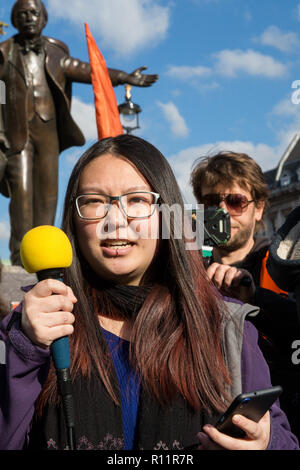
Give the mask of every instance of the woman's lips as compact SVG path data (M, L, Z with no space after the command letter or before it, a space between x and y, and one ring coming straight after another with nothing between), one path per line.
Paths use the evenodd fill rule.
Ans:
M104 255L111 257L124 256L131 252L134 247L135 243L125 240L120 241L116 240L106 241L108 240L101 242L101 247Z

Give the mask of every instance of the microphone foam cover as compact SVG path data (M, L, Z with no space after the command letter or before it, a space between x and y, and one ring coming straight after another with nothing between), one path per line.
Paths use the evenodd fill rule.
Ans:
M56 227L48 225L42 225L29 230L23 237L20 248L20 252L21 260L25 269L29 273L35 273L46 269L55 268L62 268L69 267L72 262L72 249L71 244L66 234L60 229Z

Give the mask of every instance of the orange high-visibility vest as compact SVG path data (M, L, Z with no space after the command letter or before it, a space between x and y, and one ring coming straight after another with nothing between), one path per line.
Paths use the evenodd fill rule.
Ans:
M271 290L272 291L278 294L288 295L288 292L284 291L278 287L269 274L266 267L266 263L269 255L269 250L268 250L262 262L262 264L260 274L260 287Z

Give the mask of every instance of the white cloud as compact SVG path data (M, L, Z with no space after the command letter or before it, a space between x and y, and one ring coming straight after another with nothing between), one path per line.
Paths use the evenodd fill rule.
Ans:
M254 76L260 76L268 78L283 77L287 72L287 66L276 60L270 56L262 54L250 49L246 51L238 49L232 50L226 49L214 54L214 58L216 59L215 70L220 75L231 77L236 77L238 72L248 74Z
M10 223L6 221L0 221L0 240L9 240L10 234Z
M72 0L72 7L68 1L54 0L47 0L47 7L49 14L52 18L62 18L69 21L77 26L82 27L81 34L84 35L83 23L88 23L94 37L100 39L99 49L102 46L108 47L120 56L126 56L146 47L152 47L156 45L165 38L169 26L170 14L170 10L168 6L161 6L157 0L88 0Z
M274 47L283 52L290 52L295 49L299 50L300 45L300 41L298 35L293 32L284 32L280 30L277 26L271 25L258 37L253 40L261 44Z
M277 150L263 143L255 144L251 142L235 141L221 141L219 142L205 144L198 147L190 147L181 151L174 155L171 155L168 159L178 181L179 186L181 189L185 202L190 204L196 202L191 186L189 182L192 167L196 159L205 156L212 155L220 151L230 151L248 153L261 167L265 171L275 168L282 154L278 154Z
M197 5L206 4L220 3L219 2L223 0L193 0L191 1Z
M72 99L72 104L71 113L73 118L85 136L86 140L97 140L97 130L95 112L95 108L93 103L88 104L81 101L78 97L74 96Z
M165 118L169 123L171 127L171 130L173 134L179 137L185 137L188 135L189 131L184 119L180 114L178 109L173 102L163 103L158 101L157 103L162 110Z
M165 74L171 77L186 81L193 78L198 78L210 76L212 72L210 68L203 66L182 66L170 65Z
M169 65L165 73L169 77L183 81L197 88L200 93L219 88L220 84L214 78L224 76L231 78L236 78L239 74L268 78L284 77L288 71L288 67L284 64L276 60L272 57L250 49L245 51L239 49L231 50L227 49L218 52L212 55L214 62L211 67L201 66L203 65L193 66L184 65L186 66ZM210 77L210 80L204 80Z
M276 168L285 151L296 134L299 133L300 125L300 104L292 104L291 96L287 96L276 104L268 115L268 124L272 129L276 137L276 143L272 146L261 143L254 143L250 141L220 141L213 143L209 143L198 146L186 148L175 154L168 157L170 163L178 180L179 185L187 203L196 203L195 199L192 193L192 189L189 183L190 174L195 160L203 156L211 155L221 151L234 151L246 153L252 157L261 167L263 171L267 171Z
M199 146L192 147L182 150L176 154L169 157L168 158L177 179L186 203L194 203L196 202L192 192L192 189L189 183L190 174L195 160L203 156L211 155L221 151L233 151L246 153L254 159L261 167L265 171L276 167L282 155L277 149L262 143L255 144L249 141L218 141L220 142L210 143Z
M213 78L211 77L213 73L213 69L202 65L196 66L185 66L169 65L165 73L165 74L172 79L179 80L188 84L196 88L198 92L202 93L219 88L220 84ZM211 79L208 81L204 79L210 78Z
M299 106L293 104L291 98L287 98L289 97L283 99L279 102L273 107L272 112L273 115L290 117L293 116L299 116L300 110Z
M252 14L248 7L246 5L246 8L244 14L244 18L247 23L251 22L253 18Z
M279 147L282 155L284 151L288 146L295 134L299 133L300 125L300 104L294 104L292 101L291 96L287 96L276 104L268 115L268 124L273 130L276 135L279 142Z

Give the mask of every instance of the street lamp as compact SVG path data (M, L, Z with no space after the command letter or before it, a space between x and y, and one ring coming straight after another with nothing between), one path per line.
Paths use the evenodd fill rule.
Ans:
M2 35L6 34L4 30L3 31L3 27L8 27L9 25L1 21L0 22L0 35Z
M126 83L125 88L125 102L117 106L120 114L121 122L123 129L129 134L134 130L140 128L139 123L139 114L141 111L141 107L137 104L133 103L131 100L132 95L131 94L131 90L132 86Z

